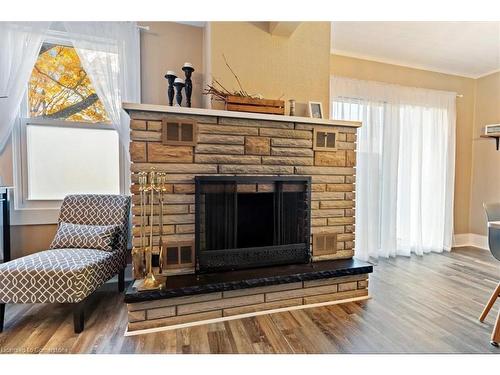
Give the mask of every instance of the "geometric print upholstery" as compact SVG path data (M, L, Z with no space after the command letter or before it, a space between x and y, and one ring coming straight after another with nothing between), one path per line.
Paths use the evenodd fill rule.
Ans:
M64 198L60 212L58 229L66 223L85 225L118 226L111 252L93 249L73 248L55 249L40 252L5 263L0 265L0 303L73 303L81 301L126 266L126 258L129 227L130 197L119 195L97 195L69 195Z
M40 252L11 261L0 265L0 303L73 303L81 301L105 282L114 276L120 268L120 258L118 252L111 252L89 249L55 249Z
M118 195L79 194L75 195L69 195L64 198L61 207L59 219L59 223L63 222L76 224L91 225L119 225L120 227L116 237L116 241L113 246L113 251L120 251L122 268L126 266L126 260L129 226L130 205L131 199L129 196Z
M67 248L82 248L112 251L119 225L85 225L60 222L55 236L50 246L50 249Z

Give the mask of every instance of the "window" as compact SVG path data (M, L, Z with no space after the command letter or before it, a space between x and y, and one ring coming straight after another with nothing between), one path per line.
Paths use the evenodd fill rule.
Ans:
M60 36L43 43L30 78L26 97L21 108L21 119L16 142L20 156L16 163L16 188L15 209L58 209L60 202L66 195L79 193L110 194L119 194L123 189L122 176L120 172L121 158L118 133L111 127L109 117L102 102L98 96L90 78L82 65L75 48Z
M73 47L59 44L44 43L41 48L30 79L28 93L29 117L34 118L57 119L68 121L72 121L96 123L110 123L102 102L98 97L88 75L83 68L77 53Z
M79 128L73 128L61 126L48 126L28 124L26 130L27 156L28 200L62 200L66 194L90 192L95 193L119 193L119 159L117 151L119 146L118 134L114 131L104 131L99 129Z
M370 257L403 255L408 256L412 253L420 255L433 251L439 252L451 248L452 231L455 147L455 93L415 88L335 77L331 90L337 94L332 101L332 115L335 119L362 121L362 127L357 130L356 203L356 253L359 258L366 259Z

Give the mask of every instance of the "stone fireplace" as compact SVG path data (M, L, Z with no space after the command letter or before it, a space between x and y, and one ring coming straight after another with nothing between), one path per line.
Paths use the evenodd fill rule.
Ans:
M272 245L270 229L280 229L272 220L278 220L278 215L266 204L266 200L276 199L276 193L270 191L278 186L277 180L268 184L259 181L260 177L279 177L282 181L297 179L308 189L301 194L311 197L306 212L310 224L301 228L309 233L309 249L312 261L353 258L354 250L354 192L356 156L355 152L356 130L360 123L355 122L211 110L136 104L124 104L131 117L131 142L130 146L133 204L133 240L135 245L139 244L138 231L139 219L137 172L148 172L153 167L158 171L167 173L168 189L164 211L163 234L169 249L165 252L166 274L189 273L204 269L204 265L195 263L199 254L195 250L196 224L195 189L197 176L201 182L227 177L226 189L238 188L237 192L225 192L225 199L230 199L231 194L239 198L239 208L256 207L255 211L266 210L257 221L244 225L247 215L240 217L240 234L237 239L265 240L266 234L268 246L293 245L280 243L273 232ZM159 222L156 217L152 222L145 223L147 231L153 226L153 250L158 251ZM306 255L290 254L290 263L305 261ZM230 182L233 177L255 179L247 184ZM251 229L258 225L267 228L257 236L251 236ZM155 212L159 212L158 202L153 202ZM261 247L248 242L248 248ZM214 235L208 234L208 239L215 241ZM285 190L295 184L284 184ZM235 217L225 217L233 223ZM212 248L214 257L218 249ZM294 195L285 193L283 197Z
M356 132L361 123L355 122L140 104L123 104L131 118L131 141L130 146L132 193L133 246L140 246L139 229L140 223L138 173L155 170L166 174L168 184L163 207L163 275L168 277L161 291L142 292L132 285L125 296L129 311L129 330L141 332L145 329L203 322L215 319L227 319L262 311L328 304L368 298L368 273L372 272L371 265L353 260L355 237L354 206L355 192ZM159 201L148 202L148 212L152 206L153 216L145 218L146 231L153 234L143 246L151 246L154 253L159 253Z

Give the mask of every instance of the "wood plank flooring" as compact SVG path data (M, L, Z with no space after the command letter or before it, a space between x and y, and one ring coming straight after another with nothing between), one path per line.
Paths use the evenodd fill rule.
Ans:
M0 336L0 353L500 353L500 349L489 345L489 339L500 303L492 309L484 324L477 321L484 305L500 278L500 264L487 251L471 248L461 248L445 254L432 254L421 257L382 259L378 261L370 278L370 293L373 298L368 301L300 310L150 334L128 337L123 336L126 326L126 309L123 303L123 297L116 292L116 285L108 284L95 293L88 306L85 331L80 336L73 333L71 309L68 305L7 305L5 330Z

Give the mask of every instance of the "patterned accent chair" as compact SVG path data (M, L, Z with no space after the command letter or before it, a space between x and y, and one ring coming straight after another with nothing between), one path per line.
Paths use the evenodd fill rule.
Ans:
M47 250L14 260L0 265L0 331L2 333L6 303L70 303L74 305L73 315L75 333L80 333L84 327L84 303L87 297L107 281L118 274L119 278L118 287L121 293L124 289L124 270L126 266L127 246L129 227L130 197L118 195L69 195L63 201L61 208L59 220L59 227L62 222L81 225L118 226L113 242L112 251L108 251L92 249L68 248Z

